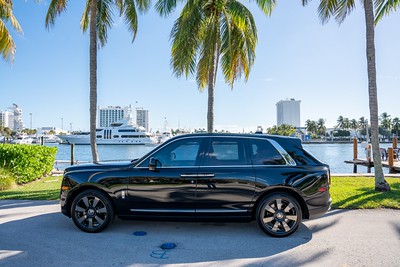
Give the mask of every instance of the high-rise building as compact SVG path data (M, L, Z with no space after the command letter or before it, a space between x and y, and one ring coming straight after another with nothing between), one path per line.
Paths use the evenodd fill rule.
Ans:
M7 127L14 131L20 131L24 129L25 127L22 117L22 110L18 105L14 104L12 105L14 106L7 108L10 110L2 111L0 113L0 126L5 127Z
M284 100L279 101L276 105L277 109L277 124L278 126L284 124L290 125L296 127L300 127L300 100L296 100L293 98Z
M117 106L109 106L105 107L99 106L98 109L98 123L99 127L109 127L113 123L123 119L128 119L128 121L131 117L132 110L132 106L128 106L123 106L125 107Z
M6 127L7 127L11 129L13 128L13 116L11 112L6 110L0 112L0 126L5 128Z
M149 131L149 110L146 110L142 108L136 108L136 122L137 126L139 126L144 127L146 131Z

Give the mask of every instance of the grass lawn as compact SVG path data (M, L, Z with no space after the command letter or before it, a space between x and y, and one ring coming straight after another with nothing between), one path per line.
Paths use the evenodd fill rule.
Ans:
M333 201L333 208L353 208L358 209L385 208L400 209L400 178L386 178L391 187L391 191L386 193L374 192L374 177L332 177L332 186L330 190ZM59 194L62 176L53 176L41 179L28 184L4 191L0 191L0 199L46 200L59 200Z

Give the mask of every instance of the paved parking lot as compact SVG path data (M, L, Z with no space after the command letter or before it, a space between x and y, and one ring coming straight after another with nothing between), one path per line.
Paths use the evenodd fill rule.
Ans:
M258 228L255 222L247 223L213 223L122 221L117 219L106 231L96 234L89 234L79 231L70 219L60 214L58 202L38 201L0 201L0 266L216 266L395 266L399 266L400 258L400 210L333 210L322 218L304 222L296 233L286 238L276 239L263 234ZM175 249L161 249L161 245L168 242L176 244ZM142 236L134 236L136 231L144 231L148 234Z

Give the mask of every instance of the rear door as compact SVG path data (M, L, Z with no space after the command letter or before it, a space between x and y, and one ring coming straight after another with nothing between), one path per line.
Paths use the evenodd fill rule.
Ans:
M196 192L196 215L200 217L214 217L231 215L234 216L247 216L249 207L254 195L255 185L255 175L252 166L246 139L231 137L210 137L206 146L206 152L203 160L199 168Z

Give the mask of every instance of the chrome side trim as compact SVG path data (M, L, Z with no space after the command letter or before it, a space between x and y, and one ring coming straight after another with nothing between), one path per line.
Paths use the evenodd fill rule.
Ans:
M130 209L130 211L135 212L141 212L160 213L240 213L247 212L247 210L237 209L239 210L223 209L210 209L190 210L185 210L175 209L177 210L171 209Z
M149 212L156 213L154 212L163 213L195 213L195 210L191 210L169 209L130 209L130 211L135 212Z

